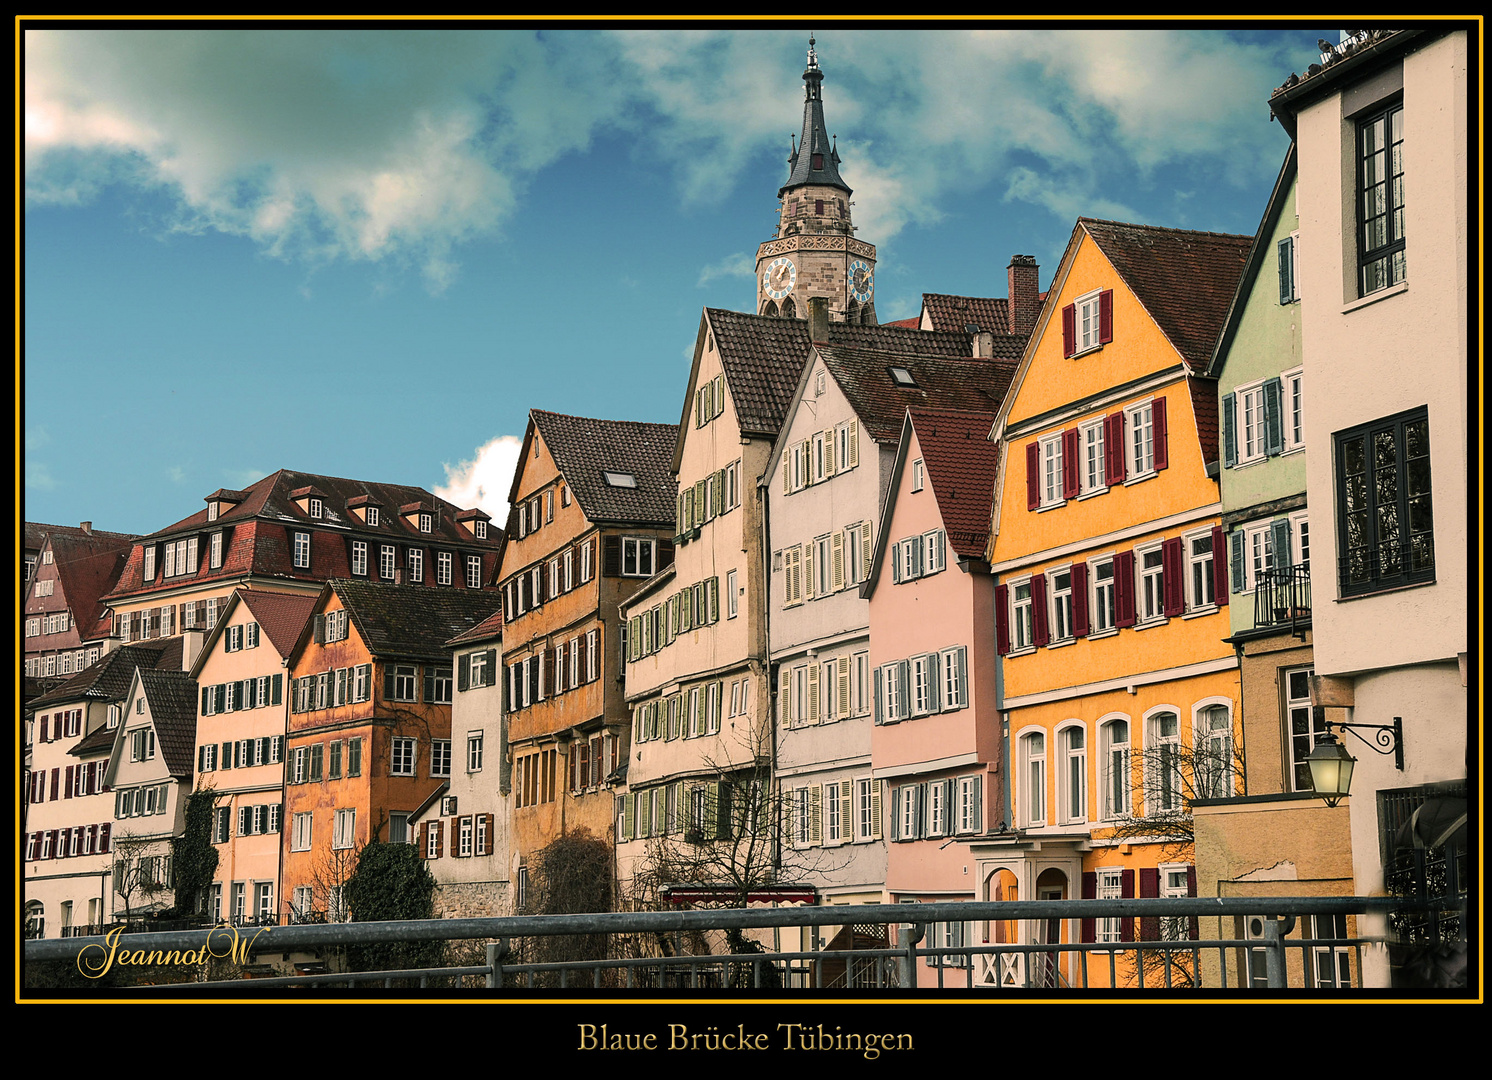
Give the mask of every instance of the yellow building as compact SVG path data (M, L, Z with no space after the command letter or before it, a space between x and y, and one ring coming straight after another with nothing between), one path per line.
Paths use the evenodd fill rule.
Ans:
M1004 442L989 560L997 577L996 624L1009 771L1005 830L992 842L973 845L983 900L1195 896L1189 801L1231 792L1238 780L1238 662L1228 644L1228 594L1220 526L1216 388L1204 375L1252 238L1079 219L993 435ZM986 975L1003 981L1102 986L1135 982L1134 952L1109 953L1055 954L1030 973L1013 957ZM1040 921L996 935L1002 940L1096 943L1188 938L1188 920ZM1189 953L1178 952L1169 975L1173 983L1191 980ZM1143 972L1146 983L1167 978L1158 961Z

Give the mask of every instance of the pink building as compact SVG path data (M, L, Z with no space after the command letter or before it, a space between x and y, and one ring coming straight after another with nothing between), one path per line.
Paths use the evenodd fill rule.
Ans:
M1002 735L998 710L993 581L985 557L999 449L988 440L994 416L986 413L908 409L868 581L861 591L870 601L870 650L875 688L872 763L874 777L885 781L888 801L886 890L888 902L940 902L977 899L977 876L968 843L1003 830L1006 818L1001 781ZM968 944L972 925L937 924L932 942L954 946ZM937 973L925 967L917 976L920 985L936 985ZM949 957L948 965L967 963L966 957ZM961 985L965 974L960 970L951 980Z

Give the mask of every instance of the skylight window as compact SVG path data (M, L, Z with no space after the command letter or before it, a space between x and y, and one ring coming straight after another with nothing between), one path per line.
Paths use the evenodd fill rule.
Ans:
M892 367L888 369L894 383L899 386L914 387L917 385L910 371L904 367Z
M608 486L620 488L637 488L637 483L635 476L631 473L612 471L603 471L603 477Z

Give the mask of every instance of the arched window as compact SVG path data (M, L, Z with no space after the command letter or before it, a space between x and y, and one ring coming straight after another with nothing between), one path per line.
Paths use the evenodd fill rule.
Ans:
M44 937L44 907L40 901L31 901L26 904L25 911L25 926L24 933L26 939L39 939Z
M1145 814L1150 817L1183 811L1185 799L1180 759L1181 748L1179 718L1175 711L1161 710L1148 716L1146 722Z
M1087 821L1087 745L1085 728L1080 724L1074 724L1058 730L1058 743L1061 753L1058 776L1059 819L1063 824Z
M856 301L851 299L848 305L846 313L846 323L852 325L859 325L862 321L862 310L860 304Z
M1046 753L1045 733L1034 732L1022 737L1021 744L1025 796L1022 803L1026 826L1041 826L1046 824Z
M796 306L792 297L789 296L783 299L781 310L782 317L787 318L797 318Z
M1100 814L1103 820L1114 820L1128 815L1131 811L1130 723L1125 717L1110 719L1100 726L1100 764L1099 769L1101 789Z
M769 317L777 317L779 313L776 302L768 298L762 309L762 314Z
M1194 766L1197 797L1213 799L1229 798L1235 794L1235 780L1238 770L1235 764L1230 709L1228 705L1214 702L1201 704L1196 707L1193 723L1194 743Z

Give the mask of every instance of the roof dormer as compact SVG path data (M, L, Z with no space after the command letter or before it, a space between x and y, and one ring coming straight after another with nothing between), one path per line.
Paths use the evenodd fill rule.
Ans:
M328 520L334 517L329 511L329 499L325 492L314 485L310 485L293 490L290 494L291 499L304 514L314 520Z
M383 522L382 506L371 496L365 494L356 496L347 500L346 508L350 516L361 523L370 527L379 527Z
M439 523L439 516L435 507L423 501L418 501L403 505L399 509L399 513L412 530L425 534L435 533Z
M245 492L226 489L219 489L204 498L207 505L207 521L214 521L225 514L231 512L234 508L245 500L247 496Z
M490 515L479 509L474 508L460 511L455 515L456 522L466 527L477 540L484 540L495 539L492 535Z

